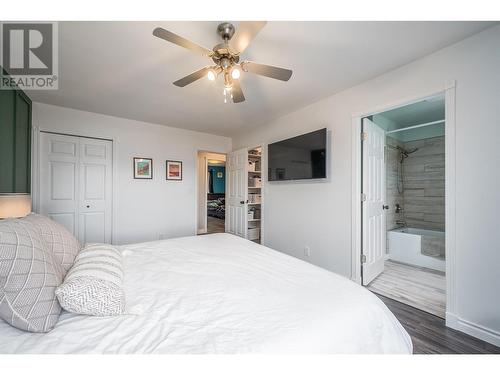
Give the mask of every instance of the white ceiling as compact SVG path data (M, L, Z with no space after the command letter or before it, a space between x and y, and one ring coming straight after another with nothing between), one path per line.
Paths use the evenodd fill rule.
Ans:
M433 52L489 27L493 23L481 22L269 22L245 52L242 58L262 63L293 69L294 74L288 83L244 73L241 78L241 84L247 100L239 104L223 104L222 82L213 83L203 79L183 88L175 87L172 82L211 63L209 59L152 36L153 28L160 26L210 49L220 41L216 32L217 22L60 22L59 27L59 91L32 91L28 93L35 101L176 127L229 136L266 122Z

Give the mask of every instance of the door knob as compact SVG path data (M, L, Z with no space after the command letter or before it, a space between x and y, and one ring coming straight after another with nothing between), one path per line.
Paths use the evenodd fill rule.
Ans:
M90 205L86 205L86 208L90 208Z
M240 204L245 204L245 201L240 201Z
M389 209L389 205L383 205L383 209L388 210Z

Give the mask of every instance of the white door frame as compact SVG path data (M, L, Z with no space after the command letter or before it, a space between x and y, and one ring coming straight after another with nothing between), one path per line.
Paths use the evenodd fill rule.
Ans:
M196 175L195 179L196 183L196 212L195 219L196 223L195 234L197 235L206 234L208 230L206 206L207 199L206 195L207 179L206 173L204 175L205 177L203 186L205 191L204 198L203 200L200 200L200 182L199 177L200 179L200 159L201 155L205 151L198 151L196 161L196 171L195 175ZM205 207L204 217L205 217L204 223L204 227L200 231L199 222L200 205L203 203ZM204 155L205 160L204 167L206 172L207 169L208 161Z
M200 202L199 197L199 159L200 153L216 154L221 155L226 155L225 168L226 166L225 173L225 177L224 175L226 185L224 190L227 191L227 153L215 151L197 150L195 156L196 163L195 184L195 216L194 231L194 235L201 235L207 232L198 232L199 206ZM205 209L205 229L207 229L207 213ZM205 197L205 208L206 206L206 195ZM208 164L208 158L207 160L207 166ZM207 176L204 177L207 178ZM208 183L208 181L205 182ZM206 189L206 183L205 186Z
M456 274L455 255L456 233L456 188L455 184L456 178L455 174L456 156L455 123L455 111L456 105L455 101L456 81L451 81L431 91L421 93L401 101L390 103L358 113L352 115L352 235L351 239L352 257L351 279L361 285L361 238L362 234L361 227L362 216L361 211L361 141L360 136L362 118L378 113L415 103L427 98L441 94L445 94L445 232L446 272L446 325L456 328Z
M76 134L78 133L69 133L43 128L33 125L32 130L31 159L31 177L32 184L31 188L32 208L33 212L39 212L40 204L40 159L39 155L40 149L40 133L43 132L62 135L105 140L112 142L112 170L111 219L111 244L117 244L118 240L117 236L118 230L117 219L118 215L117 211L118 207L118 190L119 186L118 181L118 141L116 137L98 136L86 133Z

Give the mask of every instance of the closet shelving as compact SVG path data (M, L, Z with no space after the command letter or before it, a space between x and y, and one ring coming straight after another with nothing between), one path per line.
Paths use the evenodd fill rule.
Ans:
M261 224L262 202L262 147L257 147L248 150L248 199L247 238L255 242L261 243Z

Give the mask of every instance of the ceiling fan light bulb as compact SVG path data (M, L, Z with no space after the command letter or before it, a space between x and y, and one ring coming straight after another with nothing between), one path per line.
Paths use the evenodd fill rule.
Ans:
M240 70L236 67L232 69L231 73L231 77L234 79L239 79L239 78L241 74Z
M216 79L216 75L215 71L211 69L207 72L207 76L208 80L213 81Z

